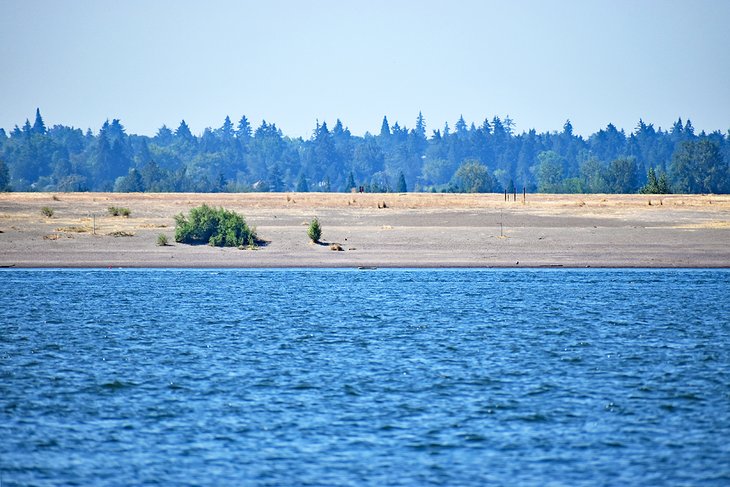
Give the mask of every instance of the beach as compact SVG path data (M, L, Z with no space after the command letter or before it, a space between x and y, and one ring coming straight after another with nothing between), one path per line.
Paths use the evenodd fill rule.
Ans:
M266 268L311 267L324 268L365 267L724 267L730 267L730 195L563 195L529 194L505 201L504 194L356 193L231 193L184 194L124 193L1 193L0 202L0 267L39 267ZM253 249L221 248L174 243L175 216L203 203L242 213L249 225L255 227L262 244ZM307 225L315 215L323 227L322 242L314 245L307 237ZM108 207L129 208L129 217L109 215ZM158 235L164 234L171 245L157 246ZM52 218L40 213L45 206L53 210ZM331 250L331 244L339 244L341 251Z

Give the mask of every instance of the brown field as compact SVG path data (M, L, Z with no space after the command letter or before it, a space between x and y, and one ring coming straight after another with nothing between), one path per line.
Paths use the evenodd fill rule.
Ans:
M21 193L4 193L0 195L0 267L10 267L442 267L730 267L730 195L528 195L506 203L502 194L414 194L270 193L221 194ZM267 244L255 250L174 244L174 216L203 203L241 212ZM322 224L324 245L311 244L306 237L307 222L316 215ZM109 216L107 208L111 206L130 208L129 218ZM173 245L162 247L156 245L158 234L165 234ZM41 207L53 208L53 217L42 216ZM338 243L345 251L330 251L331 243Z

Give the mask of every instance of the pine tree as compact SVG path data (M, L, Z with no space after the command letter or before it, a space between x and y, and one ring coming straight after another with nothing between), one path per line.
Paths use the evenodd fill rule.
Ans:
M347 181L345 189L346 192L350 192L352 189L357 187L354 178L353 172L351 170L350 172Z
M226 116L224 122L222 126L219 130L219 132L223 139L227 140L233 138L234 134L233 125L229 117L230 116Z
M425 120L420 110L416 121L415 132L419 137L421 137L425 138L426 134L426 127Z
M128 173L126 176L118 178L114 186L114 191L127 193L136 192L143 192L145 189L143 179L139 171L133 168Z
M222 172L219 172L218 175L213 192L225 192L226 190L227 184L228 182L225 176Z
M659 194L670 194L671 192L666 172L661 171L657 185Z
M391 135L389 124L386 116L384 116L383 121L381 127L380 136L383 137L387 137Z
M466 136L467 132L466 124L464 119L461 115L459 119L456 123L455 128L457 136L462 137Z
M170 144L173 140L173 133L167 126L163 124L157 132L154 139L155 143L159 145L165 146Z
M96 146L91 159L91 170L94 181L94 184L99 185L111 179L113 160L112 149L104 132L100 132L98 137Z
M396 188L396 192L400 193L404 193L407 192L407 187L405 177L403 172L401 171L399 175L398 182Z
M305 176L302 173L299 178L296 189L297 192L309 192L308 184Z
M660 171L658 179L654 167L649 167L647 174L647 183L638 191L642 194L669 194L670 190L666 174L662 171Z
M187 140L189 140L193 138L192 134L185 120L182 120L180 124L175 132L175 136Z
M322 229L317 217L315 217L310 223L307 232L308 237L315 243L319 242L321 237Z
M647 174L647 183L638 191L642 194L655 194L659 193L658 189L658 181L653 167L649 167Z
M241 118L238 124L236 135L238 138L244 141L248 141L252 135L252 131L251 126L246 116L244 114Z
M569 119L567 119L563 127L563 134L569 137L573 136L573 127Z
M0 191L4 192L5 191L9 191L9 187L10 179L8 168L2 160L0 160Z
M342 123L340 119L338 118L334 127L332 131L332 133L335 138L343 136L345 132L345 130Z
M40 113L39 109L37 108L35 117L35 121L32 128L33 133L42 135L46 134L46 128Z
M281 192L284 188L284 184L282 176L278 165L274 165L269 173L269 192Z

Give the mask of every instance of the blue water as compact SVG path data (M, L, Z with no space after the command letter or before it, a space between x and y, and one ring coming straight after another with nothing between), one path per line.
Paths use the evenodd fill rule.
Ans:
M0 272L0 484L23 485L605 485L730 485L730 271L720 270L82 270L12 270Z

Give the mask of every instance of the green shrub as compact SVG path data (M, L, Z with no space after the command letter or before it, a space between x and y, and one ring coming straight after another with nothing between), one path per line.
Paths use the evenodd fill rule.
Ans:
M41 214L46 217L50 218L53 217L54 214L54 210L51 208L47 206L45 206L41 208Z
M168 244L168 239L166 235L164 234L159 234L157 238L157 245L160 246L167 246Z
M121 207L116 207L112 206L108 208L108 211L111 216L120 216L129 217L131 213L131 212L129 208Z
M237 247L257 241L255 231L248 227L243 217L237 213L220 208L214 208L204 205L191 209L188 217L182 214L175 217L176 224L175 235L175 241L188 244L208 244L212 246L228 246Z
M321 237L322 230L319 222L316 216L311 222L306 233L313 242L318 243Z

